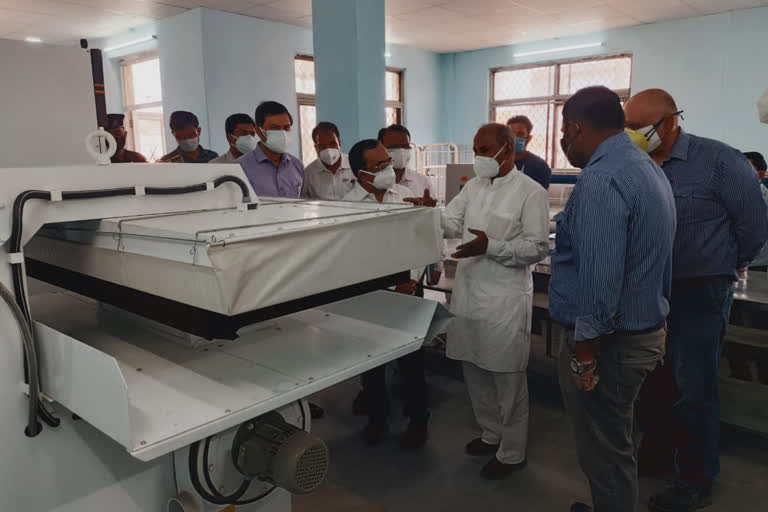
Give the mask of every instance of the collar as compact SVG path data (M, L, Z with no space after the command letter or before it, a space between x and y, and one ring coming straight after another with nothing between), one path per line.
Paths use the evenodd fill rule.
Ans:
M342 171L347 170L351 170L349 164L347 155L342 154L341 159L341 164L334 175L327 167L325 163L318 157L318 161L320 162L321 172L325 172L334 176L339 176Z
M621 132L604 140L597 148L591 157L585 169L591 166L604 156L626 144L634 144L625 132Z
M353 198L357 201L361 201L370 198L374 201L376 201L375 195L369 192L361 185L359 181L356 181L354 186L353 193L354 191ZM392 189L388 189L384 195L385 197L394 193ZM385 203L388 201L384 201Z
M261 146L262 143L259 141L254 149L251 154L253 155L257 162L272 162L266 155ZM288 153L283 153L280 158L280 162L286 161L288 157Z
M688 158L691 136L687 134L681 127L677 140L665 161L666 162L672 159L677 159L686 161Z

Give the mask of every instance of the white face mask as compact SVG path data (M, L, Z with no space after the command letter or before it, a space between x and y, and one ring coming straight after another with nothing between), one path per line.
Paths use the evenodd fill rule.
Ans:
M392 149L387 151L391 157L393 161L393 167L396 169L407 169L411 159L411 149L404 149Z
M632 141L646 153L651 153L661 145L662 141L657 130L657 125L651 125L635 130L627 128L624 130L629 136Z
M396 175L393 167L391 165L375 173L362 170L358 173L365 173L374 176L374 179L372 185L379 190L388 190L394 186L396 179Z
M320 151L319 156L320 159L325 165L330 166L334 165L341 157L340 150L335 148L328 148Z
M249 153L254 150L257 144L256 136L251 135L244 135L237 138L235 142L235 146L238 151L245 155Z
M266 139L264 143L267 148L275 153L282 154L286 152L288 144L289 144L290 136L289 132L284 130L270 130L264 131L262 128L261 132L265 135Z
M178 141L179 147L182 152L188 153L192 153L198 148L199 144L199 137L192 138Z
M476 156L474 162L473 167L475 172L478 177L491 179L497 177L500 171L500 165L495 158L503 151L506 146L506 143L497 153L494 157Z

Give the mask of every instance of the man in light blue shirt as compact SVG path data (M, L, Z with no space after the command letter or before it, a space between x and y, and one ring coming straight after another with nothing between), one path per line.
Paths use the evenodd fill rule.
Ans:
M581 467L589 480L595 509L599 512L635 512L638 498L637 465L633 435L634 403L645 379L663 358L665 342L664 318L668 315L672 266L672 249L676 225L674 200L670 186L661 169L631 141L624 131L624 115L619 97L606 87L590 87L575 93L564 106L561 145L571 164L582 170L564 211L557 216L556 247L551 257L552 273L549 292L550 314L553 320L565 327L560 364L560 383L567 410L573 422ZM593 510L585 504L575 503L571 512L585 512Z
M260 103L255 112L256 132L259 142L255 149L238 160L254 190L258 196L300 198L306 170L300 160L287 152L293 120L286 107L279 103L271 101Z
M671 465L673 454L678 474L674 485L650 499L649 507L655 512L690 512L711 504L711 492L714 479L719 473L719 446L720 404L718 377L724 339L733 300L733 285L739 270L745 268L759 253L768 236L768 218L754 169L740 152L721 142L689 134L680 129L678 119L681 112L668 92L658 89L650 89L634 95L625 105L626 125L635 140L663 170L673 189L677 213L677 231L674 244L672 285L667 344L668 360L677 388L654 398L654 409L667 421L666 428L649 429L648 436L661 436L672 440L666 463ZM679 399L668 405L663 400L678 391Z

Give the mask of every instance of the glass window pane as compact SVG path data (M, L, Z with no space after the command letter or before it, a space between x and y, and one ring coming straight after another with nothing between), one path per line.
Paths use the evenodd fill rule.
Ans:
M147 158L149 162L154 162L160 159L165 153L163 141L164 127L162 113L158 114L154 113L143 113L138 111L134 113L133 125L134 143L136 150Z
M631 57L622 57L618 58L587 61L561 65L559 94L573 94L582 88L597 85L602 85L614 90L630 88L631 72L632 61Z
M400 76L400 72L386 71L386 101L395 101L399 102L402 101L401 91Z
M295 73L296 89L297 93L315 95L315 81L314 62L315 61L297 58L295 61Z
M130 69L132 82L133 98L129 98L130 104L138 104L156 102L162 101L159 59L150 60L130 65Z
M494 100L497 101L549 96L554 94L554 80L555 70L554 66L538 67L507 71L501 71L494 73Z
M385 118L385 126L389 126L393 124L401 124L400 115L400 109L395 107L386 107Z
M313 105L299 105L300 122L301 152L303 162L305 166L314 161L317 157L312 136L312 132L316 125L316 107Z
M533 137L528 147L529 151L549 162L550 149L552 142L551 135L548 130L551 125L551 116L552 108L550 103L546 104L520 105L496 108L496 117L495 121L502 124L506 124L507 120L514 116L521 115L527 116L531 121L534 127L531 133Z

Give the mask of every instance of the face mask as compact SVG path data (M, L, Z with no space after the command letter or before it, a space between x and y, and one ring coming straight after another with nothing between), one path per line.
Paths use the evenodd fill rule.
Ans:
M188 139L178 141L179 147L182 152L189 153L193 152L198 148L199 144L199 137L195 137Z
M410 163L411 157L411 149L404 149L392 149L388 151L393 161L393 167L396 169L406 169Z
M565 139L568 132L567 128L560 141L561 148L569 163L577 168L582 168L581 162L575 162L572 158L570 154L571 150L573 147L573 143L576 138L576 135L569 140ZM586 166L586 163L582 164Z
M500 164L496 161L496 157L503 151L506 146L506 143L497 153L494 157L476 156L474 162L473 167L475 172L478 177L491 179L497 177L500 171Z
M661 145L662 141L657 130L658 125L652 125L636 130L626 128L625 131L629 136L632 141L646 153L651 153Z
M289 141L289 132L282 130L268 130L266 131L262 130L262 133L266 136L265 146L272 151L279 154L282 154L286 152Z
M388 190L394 186L396 179L396 177L393 166L391 165L375 173L361 170L360 172L374 176L372 184L377 190Z
M341 156L339 149L333 148L329 148L322 150L319 154L319 158L325 165L330 166L334 165L340 158Z
M516 154L520 154L525 152L528 142L529 141L525 138L515 138L515 150Z
M244 135L237 138L235 142L235 146L238 151L245 155L249 153L254 150L257 144L256 137L252 135Z

